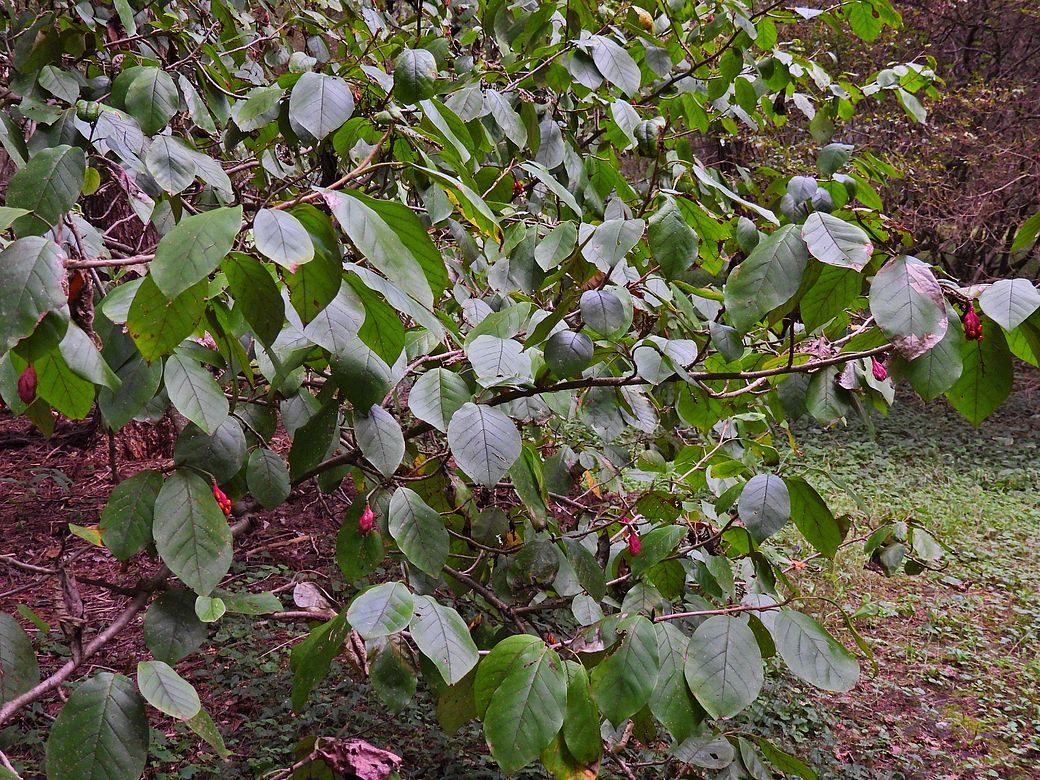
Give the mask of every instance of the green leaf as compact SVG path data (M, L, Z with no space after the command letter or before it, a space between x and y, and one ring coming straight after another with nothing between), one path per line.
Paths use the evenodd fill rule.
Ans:
M439 136L443 141L442 145L445 151L453 152L463 164L468 163L472 156L470 150L473 145L473 140L465 126L456 114L444 105L435 99L425 99L419 103L428 126L432 126L434 135Z
M94 401L95 389L92 384L76 375L69 367L59 353L49 352L34 363L38 379L37 394L49 403L57 410L71 419L85 419L90 412Z
M251 453L247 464L246 477L250 494L258 500L262 506L269 509L279 506L287 499L291 491L291 486L289 472L281 456L265 448L258 448Z
M363 535L359 528L359 519L366 506L366 501L357 498L347 510L337 537L336 548L336 560L347 581L355 582L372 573L384 559L384 552L382 534L375 528Z
M231 110L231 117L240 130L247 133L262 129L278 117L280 108L279 104L283 95L283 90L278 84L251 89L244 100L237 100Z
M339 653L350 631L346 616L341 613L331 620L313 629L306 639L293 648L290 658L290 667L293 676L292 681L291 700L293 711L298 713L302 710L313 687L328 674L332 661Z
M363 455L384 477L391 478L401 464L405 453L405 443L402 430L394 416L381 406L373 405L365 416L359 411L355 413L354 424L355 437Z
M195 603L195 612L199 619L205 623L215 623L226 613L227 609L222 599L218 597L198 596Z
M196 595L180 589L169 589L162 593L151 605L146 613L143 625L143 635L148 648L156 659L175 664L193 652L207 639L208 627L198 619L194 608Z
M523 149L527 144L527 130L520 116L514 109L506 96L495 90L489 89L484 94L486 105L490 114L508 139L514 143L518 148Z
M70 322L59 346L61 356L72 372L81 378L95 384L114 390L120 387L121 382L102 357L91 338L75 323Z
M620 645L607 659L596 666L591 675L593 694L603 715L616 727L624 720L631 717L648 704L656 686L660 666L657 637L653 623L639 615L628 618L619 628L625 630L627 635Z
M155 503L163 482L161 472L154 470L146 470L120 482L112 491L100 517L99 526L104 544L119 560L125 561L146 547L152 540L152 529Z
M590 290L582 293L579 304L582 319L586 326L597 333L606 336L612 335L626 324L626 315L624 305L619 297L612 292L599 290Z
M608 273L632 251L639 241L645 229L645 222L640 219L610 219L597 226L582 223L579 228L578 240L581 245L582 256L604 273Z
M412 564L432 577L439 576L448 557L450 538L440 515L426 504L417 493L407 488L397 488L390 501L389 512L389 531L401 550Z
M637 577L665 559L685 536L687 530L684 526L673 525L656 528L641 536L641 550L638 556L633 557L629 563L632 576Z
M564 743L571 755L580 762L586 765L594 764L602 755L602 743L599 712L592 695L589 678L585 669L582 665L573 661L569 661L564 664L567 675L567 701L565 717L562 731Z
M139 663L137 669L138 688L148 703L165 714L181 720L186 720L196 716L201 709L201 704L198 694L192 685L181 677L173 668L161 661L145 661Z
M1040 293L1028 279L1002 279L985 288L979 299L982 311L1006 331L1011 332L1031 316L1040 306Z
M452 417L462 406L471 401L472 396L466 383L457 373L438 367L423 373L411 388L408 398L409 409L416 418L428 423L441 432L445 432Z
M903 356L911 360L923 354L942 340L948 325L945 304L940 287L929 267L918 259L907 256L899 256L891 260L879 270L872 283L869 297L871 313L884 333Z
M432 661L447 684L454 685L461 681L478 664L479 654L465 622L455 609L439 604L430 596L417 596L414 601L415 613L410 626L410 636L423 654Z
M360 254L395 284L424 306L433 308L434 295L425 270L431 266L429 254L430 238L413 213L405 207L400 207L409 213L410 219L391 204L382 203L360 193L349 191L324 192L325 199L340 225ZM443 261L436 252L436 262L443 270Z
M760 650L746 616L731 616L718 615L709 618L697 628L689 644L685 673L690 689L707 712L714 718L732 718L757 698L764 681L763 662Z
M432 53L424 49L405 49L396 58L393 71L394 81L393 93L395 98L404 104L415 104L433 95L437 73L436 59Z
M534 255L536 263L545 271L549 271L559 266L561 262L567 258L573 253L577 240L577 228L574 222L568 221L562 223L549 232L535 247Z
M157 550L162 559L175 575L200 595L208 595L219 583L229 569L232 557L232 541L230 528L213 495L211 487L194 472L180 469L167 479L156 500L153 533Z
M143 700L127 677L103 672L79 684L66 701L53 724L46 745L46 771L48 777L64 780L124 780L133 780L143 774L148 755L149 728Z
M177 140L169 136L156 136L152 141L145 158L145 164L148 171L163 190L173 194L180 193L193 183L196 175L196 163L189 150Z
M453 456L461 469L478 483L487 487L494 487L521 454L521 441L519 433L511 419L501 412L491 407L466 402L452 417L447 429L448 443Z
M413 615L414 603L412 595L405 584L401 582L389 582L370 588L356 597L351 604L346 614L348 622L364 639L372 639L396 633L407 627Z
M761 542L781 529L791 517L791 503L787 488L783 480L775 475L757 475L746 483L738 501L738 509L742 520L756 541Z
M175 408L183 415L208 434L212 434L229 415L229 403L220 386L208 370L200 365L197 360L183 353L175 352L166 361L164 372L165 387Z
M954 408L973 425L978 426L998 408L1009 396L1013 380L1013 367L1012 356L1003 333L987 318L983 318L984 338L980 341L964 340L961 351L962 371L959 378L946 393L946 397Z
M265 267L254 259L243 254L232 253L224 262L222 267L228 279L229 288L235 302L235 311L241 310L242 315L252 329L258 340L265 345L270 346L278 336L285 318L284 303L274 279Z
M177 112L180 106L180 98L176 85L170 75L157 68L144 66L134 77L127 88L124 100L124 104L127 110L139 123L142 131L147 135L153 135L163 128Z
M591 47L591 56L597 68L606 80L619 88L630 97L636 94L639 90L641 79L639 68L628 52L612 39L598 35L594 35L589 39Z
M689 639L676 624L670 621L655 624L660 662L660 671L649 705L652 713L668 730L676 742L680 743L692 736L704 716L702 709L693 696L686 682L685 667L689 653Z
M505 773L515 772L538 758L541 752L554 738L563 724L567 701L567 683L562 662L556 653L537 638L505 672L490 698L484 716L484 731L491 753ZM485 661L487 663L503 643L499 643ZM478 685L481 672L478 668Z
M479 335L467 344L466 353L477 376L478 383L485 387L490 387L503 384L519 384L531 381L531 355L524 353L521 343L515 340L489 335Z
M6 703L33 688L40 680L39 668L31 640L15 619L6 613L0 613L0 704Z
M417 685L417 678L402 651L395 642L388 642L370 664L370 681L380 699L392 713L397 713L404 709L414 696Z
M358 337L376 353L387 365L393 365L401 355L406 343L405 328L395 310L370 288L356 275L350 273L345 280L360 299L364 309L364 319L358 331Z
M786 225L758 243L746 259L730 274L725 287L725 305L730 324L742 333L746 333L769 312L789 302L799 290L808 260L808 250L797 225Z
M5 230L10 227L15 220L30 213L30 210L22 208L14 208L6 206L0 206L0 230Z
M216 428L213 434L207 434L192 424L185 427L178 438L174 450L174 463L178 466L189 466L207 473L219 483L229 482L240 471L246 460L246 439L240 422L236 418L228 417Z
M86 159L81 148L65 145L60 145L44 149L33 156L26 165L15 173L9 181L6 194L6 207L25 209L33 213L17 218L12 227L18 236L40 235L58 225L60 218L73 207L81 192L86 168Z
M850 268L858 272L862 270L870 260L873 247L867 235L862 229L826 212L815 211L809 215L802 226L801 235L811 255L827 265Z
M159 290L172 299L207 277L221 262L231 249L235 239L242 225L242 206L217 208L184 218L161 239L156 249L155 258L150 267L151 276Z
M859 662L819 624L809 616L790 609L781 609L775 616L769 628L781 657L794 674L801 679L823 690L842 692L850 690L859 678Z
M50 311L64 309L68 304L62 288L64 272L60 250L52 241L38 237L15 240L0 253L0 283L5 292L0 297L0 352L5 352L23 338L32 335L38 323Z
M843 539L843 533L827 504L819 495L814 488L803 479L796 477L784 478L790 501L790 515L799 531L814 548L826 557L833 558Z
M1016 233L1011 247L1010 252L1015 253L1030 248L1036 243L1037 237L1040 233L1040 212L1037 212L1023 222Z
M830 176L843 167L848 163L854 150L854 146L848 144L836 143L832 143L827 145L821 150L817 160L817 167L820 173L825 176Z
M282 610L283 606L278 597L272 592L249 593L245 592L233 592L219 589L214 592L214 599L222 602L227 612L251 616L257 616L271 614Z
M344 79L313 72L306 72L298 80L291 91L289 103L289 117L319 141L339 128L349 119L354 109L354 99L350 87Z
M200 709L199 713L185 722L188 727L213 748L219 758L226 759L231 756L231 752L227 750L223 739L212 719L205 709Z
M811 768L796 758L778 749L764 738L758 736L756 740L761 751L768 761L781 771L790 775L796 775L804 780L816 780L818 776Z
M923 354L911 361L900 360L893 363L893 367L897 369L898 373L907 377L916 392L925 400L933 400L948 391L956 382L962 373L963 365L962 353L966 347L962 328L953 315L949 322L947 331L940 342Z
M852 269L829 265L822 268L818 278L799 300L799 310L807 330L812 331L826 324L846 310L858 297L863 281L860 273Z
M674 279L691 267L697 259L698 247L697 235L687 222L673 199L669 197L653 216L649 219L648 238L650 248L665 278Z
M544 349L544 357L547 365L556 376L566 378L578 375L590 365L593 359L594 345L591 339L584 334L566 330L560 330L553 334L546 343Z
M312 260L314 256L314 248L308 232L297 218L288 212L271 209L261 209L254 218L253 231L257 250L274 262L295 273L299 266Z
M127 318L127 329L145 360L150 362L171 352L192 334L201 319L206 307L205 293L207 286L204 281L184 291L170 300L159 289L151 276L146 276L135 294Z

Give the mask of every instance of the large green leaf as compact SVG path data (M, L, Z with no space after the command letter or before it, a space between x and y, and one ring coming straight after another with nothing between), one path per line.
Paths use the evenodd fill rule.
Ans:
M154 470L145 470L119 483L112 491L101 515L99 523L102 539L106 547L119 559L125 561L140 551L152 541L152 532L155 502L163 483L161 472Z
M395 417L381 406L373 405L365 415L361 411L355 412L354 425L355 437L363 455L384 477L391 478L402 462L405 452L405 443L402 430Z
M161 130L177 112L180 106L180 97L175 83L169 74L155 67L144 67L136 74L126 90L124 101L126 109L139 123L142 131L147 135L152 135Z
M786 225L758 243L745 260L730 274L725 287L725 303L730 324L742 333L746 333L769 312L789 302L799 290L808 260L808 251L797 225Z
M567 703L566 714L562 730L564 742L569 752L579 761L587 765L593 764L600 758L603 746L601 737L599 712L593 697L587 672L582 665L573 661L567 661L565 665L567 676Z
M382 536L378 529L374 528L363 534L359 527L359 521L368 503L360 498L353 502L346 512L336 541L336 561L347 580L353 583L373 572L382 561L385 555Z
M176 352L166 360L164 372L165 387L175 408L185 417L193 422L207 434L212 434L229 415L229 403L220 386L209 371L194 358L184 353Z
M193 686L185 680L171 667L163 661L145 661L139 663L137 669L138 688L148 703L165 714L181 720L187 720L197 715L201 708L201 703L198 694Z
M859 675L859 664L856 658L831 636L819 623L809 616L791 609L781 609L768 626L781 657L796 676L821 689L839 692L850 690L855 684Z
M692 735L705 714L693 696L686 681L685 670L689 648L689 639L677 625L670 621L655 624L660 662L660 672L649 704L651 712L671 734L676 741L680 743Z
M180 589L167 589L149 607L143 623L143 635L149 650L156 659L164 661L169 664L175 664L196 650L207 639L208 631L206 624L199 620L194 609L196 597L193 593Z
M415 104L433 95L437 71L436 61L432 53L424 49L405 49L398 56L394 64L394 96L403 104Z
M757 475L747 482L742 491L738 503L739 515L756 541L761 542L781 529L791 517L791 503L787 488L783 480L775 475Z
M979 302L984 313L1006 331L1013 330L1030 317L1040 306L1040 295L1033 283L1026 279L1002 279L987 287L980 296Z
M137 291L127 315L127 329L145 360L150 362L173 351L186 338L192 334L201 319L206 307L205 294L206 282L202 281L169 300L157 286L151 276L146 276Z
M129 679L121 675L103 672L83 682L72 692L52 726L46 745L46 769L48 778L67 780L134 780L143 774L148 755L149 730L143 700Z
M243 99L237 100L231 110L231 117L242 132L250 132L262 129L278 117L280 109L279 105L283 94L283 89L277 85L252 88Z
M663 275L669 279L675 278L691 267L697 258L698 242L697 235L686 221L673 199L668 198L653 216L649 219L648 238L650 247Z
M945 304L940 286L928 266L916 258L904 255L894 258L879 270L872 283L869 298L871 313L882 330L904 357L911 360L923 354L941 341L948 327Z
M91 383L75 374L58 352L49 352L35 362L35 369L38 379L37 394L57 410L71 419L85 419L92 407L95 395L95 388Z
M410 220L398 209L354 191L325 192L325 199L343 230L360 253L392 282L426 307L433 307L434 296L422 262L428 255L429 238L421 224L409 210ZM437 262L443 268L443 262L437 253ZM392 217L394 224L387 220L387 216Z
M237 475L245 463L247 442L241 424L237 418L227 417L211 434L207 434L193 424L187 425L178 437L174 450L174 463L178 466L189 466L207 473L219 483L227 482Z
M858 272L862 270L870 260L873 248L868 236L862 229L826 212L816 211L809 215L802 226L801 233L811 255L822 262L829 265L850 268Z
M200 595L208 595L219 583L229 569L232 557L232 540L230 528L214 497L211 487L197 474L188 470L180 469L167 479L156 500L153 533L157 550L162 559L175 575Z
M415 596L415 612L410 627L410 636L423 654L432 661L447 684L453 685L459 682L477 665L479 654L465 622L454 608L441 605L429 596Z
M843 538L842 530L826 503L819 495L814 488L803 479L798 477L790 477L783 479L789 495L790 515L796 526L809 543L823 555L833 558Z
M831 265L823 267L817 279L802 296L799 302L799 309L803 322L808 330L812 331L834 319L853 303L859 294L863 282L861 274L852 268L845 268Z
M444 522L438 513L426 504L415 491L403 487L397 489L391 499L389 509L389 532L410 562L421 570L434 577L438 576L447 560L450 540Z
M997 409L1009 396L1013 381L1013 358L1003 333L987 318L983 318L984 337L981 341L967 340L963 341L960 355L963 368L959 377L946 393L946 397L954 408L973 425L979 425Z
M567 703L567 683L562 661L553 650L539 640L527 647L520 658L507 670L491 696L484 717L484 732L492 755L505 773L515 772L535 760L556 735L563 724Z
M521 454L521 441L519 433L510 418L491 407L466 402L452 417L447 430L448 443L455 460L465 473L482 485L493 488Z
M942 340L926 352L909 362L902 359L893 361L894 373L905 375L917 393L925 400L933 400L949 390L959 378L963 369L963 354L965 341L963 330L952 309L948 309L948 329Z
M29 690L39 682L40 677L38 664L31 640L15 619L6 613L0 613L0 704L6 703Z
M590 290L582 293L579 303L579 307L582 319L586 325L594 331L605 336L613 334L625 325L626 316L624 305L619 297L610 291L596 290Z
M417 677L410 664L407 652L398 642L390 641L379 651L374 660L370 662L370 682L380 699L392 713L396 714L405 708L414 696L417 686Z
M37 237L15 240L0 253L0 286L5 291L0 297L0 352L5 352L19 340L32 334L38 323L48 312L66 307L66 297L62 289L64 273L60 251L52 241Z
M307 72L302 75L291 91L289 103L289 117L302 127L316 139L321 140L344 124L354 111L354 99L350 87L344 79L313 72Z
M155 258L150 267L151 277L160 291L172 299L207 277L221 262L231 249L242 225L242 206L216 208L183 218L174 228L161 239L156 249Z
M612 39L604 36L596 35L590 37L591 53L593 61L600 72L607 81L621 89L624 93L631 97L639 90L641 79L639 67L625 49Z
M195 161L190 150L177 140L169 136L156 136L152 141L145 158L146 168L161 188L168 193L176 194L181 192L191 185L195 178L197 170Z
M647 705L656 686L660 666L657 636L653 624L643 616L631 616L621 627L628 633L618 648L607 659L596 666L591 675L593 693L602 713L615 727Z
M755 637L748 624L748 616L732 616L718 615L709 618L697 628L689 644L685 673L690 689L707 712L714 718L727 718L735 716L757 698L764 681L763 660Z
M246 476L250 494L254 497L266 508L273 508L278 506L288 498L291 490L290 475L282 457L268 449L258 448L250 454L247 465Z
M365 639L372 639L396 633L407 627L413 615L414 603L412 595L405 584L401 582L387 582L365 591L355 598L348 609L346 616L351 626Z
M554 334L547 340L544 350L544 357L547 365L558 377L565 378L577 375L586 369L592 362L594 351L594 345L591 339L583 333L566 330L560 330Z
M32 157L25 166L11 177L6 194L6 206L27 209L31 213L14 220L13 227L18 236L40 235L58 225L61 216L70 210L75 203L82 188L87 161L81 148L65 145L60 145L44 149Z
M254 239L258 251L271 260L293 272L301 265L310 261L314 256L314 248L308 232L297 218L288 212L271 209L261 209L255 216L253 226Z
M604 273L608 273L632 251L639 241L645 229L645 222L640 219L612 219L595 226L584 223L580 226L578 239L583 257Z
M432 425L440 431L445 433L452 417L462 406L471 400L472 396L466 383L457 373L438 367L423 373L416 381L409 392L408 400L409 408L415 417Z
M224 262L222 266L227 277L230 290L235 302L235 311L241 311L242 315L249 324L258 340L265 345L271 345L280 333L284 318L284 301L279 292L277 285L265 266L245 254L233 253Z
M292 680L291 701L294 712L300 712L306 704L307 698L313 687L328 674L332 661L340 652L350 630L346 615L341 613L329 621L313 629L306 639L293 648L290 658L290 667L293 676Z
M544 645L540 638L527 634L521 634L508 637L500 641L480 663L474 680L473 689L475 712L477 716L483 718L497 689L512 669L524 662L526 658L540 654Z

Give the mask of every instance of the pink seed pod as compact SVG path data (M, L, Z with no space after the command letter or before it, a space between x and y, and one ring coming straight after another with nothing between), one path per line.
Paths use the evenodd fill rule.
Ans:
M33 366L30 364L22 373L19 378L17 384L17 389L18 395L23 404L29 405L35 400L37 385L37 375Z
M637 533L634 529L630 529L628 536L628 550L631 556L635 557L639 555L641 551L641 541Z
M872 371L874 378L878 381L883 381L888 378L888 372L884 364L875 357L872 357Z
M358 521L358 527L359 533L363 535L367 534L373 530L375 523L375 513L367 503Z
M980 319L974 309L974 304L969 304L969 308L965 312L962 319L966 339L976 341L982 341L982 324Z

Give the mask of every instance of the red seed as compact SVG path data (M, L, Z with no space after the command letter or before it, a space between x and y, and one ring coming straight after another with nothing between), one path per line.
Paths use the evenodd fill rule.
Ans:
M230 500L227 496L217 485L213 485L213 493L218 505L227 518L231 515L232 509L232 505Z
M628 540L628 551L633 557L639 555L641 550L641 541L636 531L634 529L629 531Z
M872 356L872 371L874 378L878 381L884 381L889 376L885 365L876 358Z
M37 376L33 366L29 365L22 373L19 378L17 384L17 389L18 395L23 404L29 405L35 400L37 385Z
M358 526L359 533L363 535L367 534L373 530L375 523L375 513L367 503L359 519Z
M962 319L966 339L977 341L982 341L982 324L980 319L975 311L973 304L969 304L969 308L965 312Z

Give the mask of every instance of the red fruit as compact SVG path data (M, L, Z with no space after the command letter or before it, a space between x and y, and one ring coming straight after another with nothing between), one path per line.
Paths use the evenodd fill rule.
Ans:
M969 304L968 308L963 315L962 320L964 328L965 336L968 340L982 341L982 324L980 319L975 311L973 304Z
M217 485L213 485L213 493L218 505L227 518L232 514L232 505L230 500L227 496Z
M375 523L375 513L367 503L359 519L358 526L359 533L363 535L367 534L373 530Z
M872 371L874 378L878 381L884 381L889 376L885 365L876 358L872 356Z
M37 376L33 366L29 365L20 376L17 383L17 389L18 395L23 404L29 405L35 400L37 385Z
M547 635L546 641L549 646L554 645L556 640L552 632L548 632Z
M709 24L713 23L714 19L714 14L709 14L706 21Z
M628 540L628 550L631 556L639 556L641 549L641 541L636 531L634 529L629 531Z

